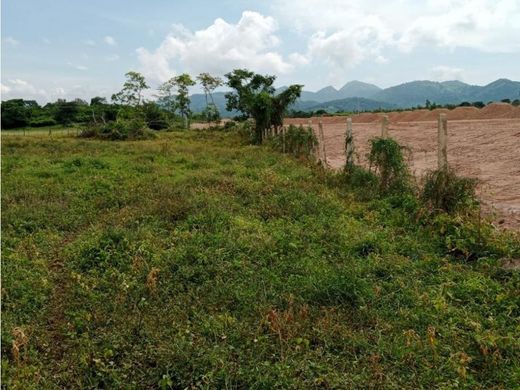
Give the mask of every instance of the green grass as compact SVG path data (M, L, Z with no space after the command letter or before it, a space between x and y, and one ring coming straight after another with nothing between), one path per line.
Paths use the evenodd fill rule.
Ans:
M68 138L5 136L2 141L2 374L3 384L10 389L95 388L262 388L450 388L513 389L520 383L520 274L500 269L499 258L520 256L518 234L497 233L485 223L476 237L476 222L448 216L425 217L416 201L410 196L368 199L362 188L349 187L340 176L333 176L304 161L270 151L267 147L246 146L232 133L198 131L166 133L151 141L113 142Z

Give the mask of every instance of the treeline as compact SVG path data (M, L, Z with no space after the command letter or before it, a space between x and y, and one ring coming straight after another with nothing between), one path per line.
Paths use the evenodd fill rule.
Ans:
M157 100L147 100L149 87L144 76L137 72L131 71L125 74L126 79L120 91L112 95L110 103L104 97L93 97L89 103L80 99L69 101L61 100L41 106L34 100L15 99L1 102L2 129L59 125L69 125L75 123L85 124L81 136L114 139L145 138L150 130L158 130L176 127L189 128L191 119L202 119L208 122L219 122L220 113L213 99L213 91L224 84L231 90L225 94L226 102L226 110L238 112L238 119L251 119L255 122L251 132L251 142L260 144L267 130L281 127L288 107L300 97L303 85L292 85L278 95L273 85L277 76L257 74L246 69L236 69L225 75L225 79L202 72L195 78L185 73L171 78L159 86L154 96ZM190 90L198 81L205 93L206 107L202 113L194 114L190 108Z

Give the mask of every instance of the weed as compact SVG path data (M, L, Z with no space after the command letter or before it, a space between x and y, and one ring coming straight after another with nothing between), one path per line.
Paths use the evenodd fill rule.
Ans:
M391 191L399 191L408 190L410 186L410 175L402 152L403 147L394 140L390 138L374 138L370 140L371 148L368 157L371 168L374 167L380 178L380 190L385 193Z
M457 176L453 169L449 168L447 169L435 170L427 173L424 180L424 184L421 196L422 200L435 211L442 211L451 213L468 209L474 208L477 202L475 194L475 189L477 181L474 179Z

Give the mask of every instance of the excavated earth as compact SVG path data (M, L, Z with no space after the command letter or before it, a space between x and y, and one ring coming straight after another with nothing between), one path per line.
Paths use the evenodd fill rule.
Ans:
M484 212L493 219L496 226L520 230L520 108L501 103L493 103L482 109L471 107L461 107L454 109L421 110L387 113L390 121L389 128L389 135L408 148L410 168L419 182L426 171L437 167L437 119L440 113L446 113L448 120L448 162L460 175L477 178L479 182L478 195L481 200ZM346 116L311 118L313 128L318 135L318 122L322 120L327 163L331 168L339 169L345 164L344 146L346 126ZM381 118L383 114L365 113L352 116L356 158L359 164L365 165L369 139L381 135ZM291 118L286 120L284 124L309 124L309 119Z

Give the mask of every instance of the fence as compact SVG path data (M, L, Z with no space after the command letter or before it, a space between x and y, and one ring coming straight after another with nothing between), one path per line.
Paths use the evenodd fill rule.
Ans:
M418 145L414 145L415 139L407 139L401 130L408 130L411 126L401 123L391 123L387 115L382 115L380 121L354 124L351 117L336 117L314 118L306 120L298 119L290 119L286 121L286 125L293 124L307 126L312 129L318 141L318 146L316 150L316 158L325 165L333 169L342 168L347 162L362 164L367 161L365 155L368 151L369 139L377 136L385 138L391 136L404 143L412 153L412 161L416 152L425 152L429 154L435 152L435 140L437 140L437 168L443 168L447 166L448 152L447 153L448 129L446 114L440 114L435 130L436 134L431 134L434 127L430 124L422 125L427 127L423 133L424 137ZM427 156L428 163L433 160L433 156ZM430 167L435 168L435 164ZM417 161L417 155L414 160Z
M10 130L2 130L1 133L2 136L36 136L34 135L43 136L77 136L80 132L79 128L63 128L33 128Z

